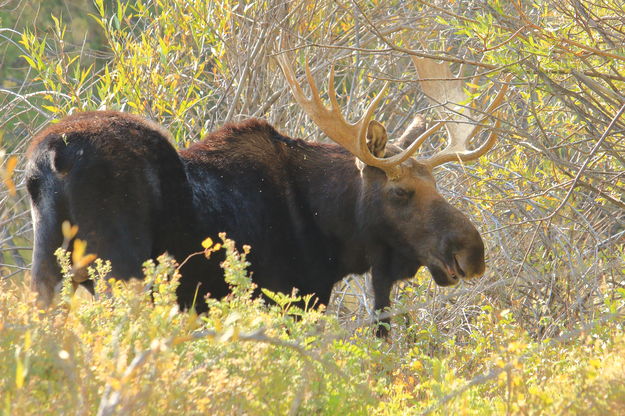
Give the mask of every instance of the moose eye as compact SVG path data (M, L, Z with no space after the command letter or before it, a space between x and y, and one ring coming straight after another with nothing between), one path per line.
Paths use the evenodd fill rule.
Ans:
M391 194L394 198L402 200L406 200L410 199L413 195L414 191L399 187L396 187L391 189Z

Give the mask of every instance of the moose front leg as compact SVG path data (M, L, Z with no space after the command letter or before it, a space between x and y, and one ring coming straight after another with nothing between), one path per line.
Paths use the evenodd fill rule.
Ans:
M392 280L387 278L385 273L375 268L372 271L372 283L374 295L374 301L376 317L376 322L377 326L376 331L376 336L381 337L387 337L390 329L390 317L379 319L380 314L384 314L386 309L390 306L390 293L392 288L393 282Z

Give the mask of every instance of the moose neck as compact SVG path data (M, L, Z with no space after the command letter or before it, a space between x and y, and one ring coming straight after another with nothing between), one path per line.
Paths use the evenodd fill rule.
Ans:
M332 144L321 144L300 142L291 159L291 168L292 176L297 183L298 195L309 211L317 228L330 244L343 252L337 257L344 259L342 267L349 273L365 272L369 267L366 253L367 231L362 219L363 190L361 174L352 155L339 146Z

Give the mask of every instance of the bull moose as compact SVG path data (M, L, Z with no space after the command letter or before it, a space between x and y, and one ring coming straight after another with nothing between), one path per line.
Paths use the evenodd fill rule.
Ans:
M255 283L274 291L290 292L293 287L316 295L320 303L328 303L333 285L348 274L371 272L376 311L389 306L392 283L413 276L421 266L427 266L436 284L447 286L485 273L484 245L479 233L463 213L446 202L437 192L432 167L454 160L469 161L483 155L496 142L494 133L476 150L468 150L468 140L476 134L481 124L467 124L468 110L456 105L452 115L427 130L404 150L388 143L385 128L371 117L384 91L375 98L357 123L351 124L340 114L333 84L334 70L330 73L329 87L330 109L323 104L307 65L306 75L313 98L307 98L284 54L277 59L297 102L325 134L337 144L314 143L286 137L265 121L254 119L226 125L185 150L175 151L164 128L139 116L111 111L75 113L48 127L33 138L28 151L27 187L31 200L34 235L32 283L44 303L49 303L62 276L53 253L62 243L61 223L66 220L78 225L78 238L87 241L89 251L112 262L112 276L125 279L142 275L142 263L167 251L180 261L199 249L201 240L225 231L231 239L253 247L249 257ZM199 295L224 296L228 292L217 259L198 256L185 263L178 292L180 305L191 306L199 285ZM414 58L414 62L422 79L421 86L428 98L442 107L465 100L461 81L454 80L447 65ZM411 157L424 141L444 125L449 133L449 146L441 152L423 161ZM483 114L492 116L504 98L505 84Z

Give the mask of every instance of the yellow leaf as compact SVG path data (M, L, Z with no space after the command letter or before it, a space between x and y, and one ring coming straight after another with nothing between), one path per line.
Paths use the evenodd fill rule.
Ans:
M203 240L201 244L204 249L206 249L210 248L213 244L213 242L211 238L210 237Z
M11 156L7 162L6 169L5 167L7 175L12 175L15 168L18 160L16 156Z
M412 369L416 371L419 371L423 369L423 365L421 361L417 360L412 363Z
M108 381L109 386L114 390L117 391L121 390L122 385L121 384L120 380L119 380L115 378L110 378Z
M63 77L62 67L61 66L58 62L55 68L56 75L60 78L58 79L62 79Z
M175 337L172 341L172 345L174 346L193 340L193 338L192 337L187 335L188 336L181 336Z
M29 330L28 332L27 330L24 336L24 350L26 351L30 349L32 343L31 336L31 331Z
M23 367L21 360L18 360L16 370L16 385L18 389L22 388L24 384Z
M16 374L15 378L16 386L20 390L23 386L24 384L25 374L26 376L23 362L20 356L20 351L19 348L16 352Z
M76 270L80 269L85 267L94 261L97 257L95 254L88 254L84 256L77 262L74 262L73 265Z
M6 165L2 173L4 185L8 188L10 196L16 196L16 187L12 178L14 170L17 164L18 160L16 156L11 156L7 161Z
M43 108L53 113L59 113L61 111L58 107L54 106L42 105Z
M72 262L75 264L79 262L82 258L83 257L86 250L86 245L87 245L86 241L80 239L76 239L74 242L72 253Z
M65 240L69 242L69 241L75 237L78 231L78 226L76 225L71 225L71 224L68 220L62 222L62 233L64 237Z
M89 264L94 261L98 257L94 254L89 254L85 255L87 245L86 241L77 238L74 242L74 246L72 252L72 262L74 270L77 270L87 266Z

